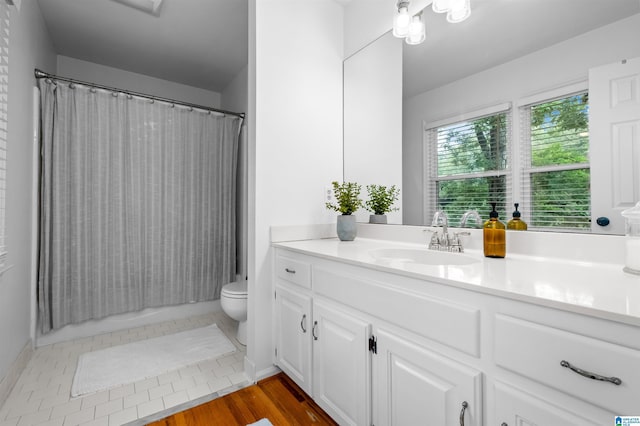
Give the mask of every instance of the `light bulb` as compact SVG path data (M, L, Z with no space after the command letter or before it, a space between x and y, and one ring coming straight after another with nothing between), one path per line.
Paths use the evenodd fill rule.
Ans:
M393 35L396 37L402 38L406 37L409 31L409 27L411 23L411 18L409 14L407 6L403 6L398 8L398 13L395 15L393 25Z
M450 0L433 0L432 6L432 10L436 13L443 13L448 12L450 5Z
M471 13L470 4L470 0L451 0L450 4L450 8L447 14L447 21L451 23L458 23L463 21L469 17Z
M426 33L425 26L421 19L421 15L413 16L409 29L408 34L405 40L407 44L414 45L422 43L426 38Z

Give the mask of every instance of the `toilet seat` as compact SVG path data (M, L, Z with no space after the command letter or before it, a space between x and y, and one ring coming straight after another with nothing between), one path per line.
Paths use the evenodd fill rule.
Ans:
M230 283L223 286L221 292L221 296L232 298L242 299L243 298L247 298L247 294L248 292L247 287L247 283L244 279L243 281L235 282Z

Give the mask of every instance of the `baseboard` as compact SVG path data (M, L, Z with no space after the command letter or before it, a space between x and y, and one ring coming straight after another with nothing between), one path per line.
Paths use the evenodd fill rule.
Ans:
M269 367L256 372L256 382L263 379L270 377L281 372L281 371L277 366L273 365Z
M32 341L30 338L16 359L9 368L6 375L0 381L0 408L4 405L17 381L29 362L33 355L33 346Z

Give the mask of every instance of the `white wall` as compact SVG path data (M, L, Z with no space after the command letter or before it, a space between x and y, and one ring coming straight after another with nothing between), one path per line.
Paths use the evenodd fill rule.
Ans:
M0 380L5 376L20 352L30 339L31 305L31 220L33 209L31 202L32 181L33 91L35 85L34 68L43 68L55 71L56 61L55 54L36 1L22 2L20 13L12 7L10 27L9 99L9 110L6 220L8 257L7 264L13 266L0 279Z
M458 115L503 102L512 102L516 104L519 99L576 82L588 80L588 68L615 62L622 59L640 56L640 13L630 17L482 72L405 100L403 110L403 187L404 193L403 224L423 224L423 124ZM518 134L517 123L514 123L514 134Z
M364 201L368 198L366 186L372 184L390 186L394 185L401 190L399 199L394 206L400 208L402 204L402 51L404 42L388 32L374 43L368 45L344 61L344 180L362 185L361 197ZM395 211L387 214L388 223L402 223L401 211ZM361 222L368 222L370 213L363 207L356 212L357 220Z
M327 223L327 219L335 222L335 216L328 219L323 200L323 190L333 180L342 180L342 75L343 47L343 7L333 0L310 0L302 2L292 2L288 0L250 0L249 70L250 90L250 141L249 288L249 319L247 356L258 377L273 366L272 316L272 273L269 229L271 225Z
M247 142L248 138L247 129L247 121L245 120L240 137L238 152L238 169L237 174L238 178L237 191L238 208L237 227L237 243L238 261L237 270L240 275L244 277L247 273L247 244L248 208L247 204L248 194L247 170L248 164ZM248 106L248 68L246 65L225 88L221 94L221 108L229 111L240 112L247 112Z
M220 93L152 77L98 64L60 55L57 59L57 74L61 76L130 91L211 107L220 107L221 97ZM52 72L46 69L42 70L46 72Z

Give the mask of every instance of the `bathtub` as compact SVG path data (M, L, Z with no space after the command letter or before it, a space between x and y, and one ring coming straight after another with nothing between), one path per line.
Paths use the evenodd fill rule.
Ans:
M71 324L42 335L38 329L36 336L36 347L107 333L162 322L208 314L213 312L222 311L219 299L214 301L201 302L156 308L148 308L141 311L115 315L97 320L91 320L78 324Z

